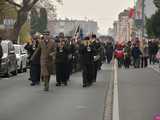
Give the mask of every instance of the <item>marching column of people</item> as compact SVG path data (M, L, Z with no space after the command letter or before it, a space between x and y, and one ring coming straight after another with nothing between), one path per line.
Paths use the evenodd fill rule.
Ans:
M55 41L50 38L50 35L48 31L47 31L42 34L42 35L38 34L34 35L31 44L28 43L25 47L29 54L28 58L30 62L30 74L31 86L39 85L40 81L44 82L44 91L49 91L49 87L50 79L52 74L55 73L56 76L56 86L60 86L63 85L67 86L70 79L70 75L74 72L78 70L82 70L83 86L83 87L87 87L92 85L96 81L97 77L97 73L100 68L102 64L102 51L104 51L102 45L95 35L93 35L89 37L85 37L85 39L83 40L77 40L70 38L65 39L64 33L60 33L56 40ZM55 72L54 71L55 68Z

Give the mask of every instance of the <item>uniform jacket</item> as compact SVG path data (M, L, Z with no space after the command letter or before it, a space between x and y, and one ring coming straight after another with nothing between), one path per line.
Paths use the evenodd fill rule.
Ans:
M41 68L41 77L45 77L50 76L53 72L54 65L55 59L55 45L53 41L49 40L48 43L44 43L46 42L43 40L39 42L39 46L38 47L31 58L31 60L34 59L34 58L38 52L41 52L40 58Z
M93 45L91 44L87 45L85 44L81 44L79 50L81 57L81 63L82 65L87 64L92 64L94 61L95 50Z

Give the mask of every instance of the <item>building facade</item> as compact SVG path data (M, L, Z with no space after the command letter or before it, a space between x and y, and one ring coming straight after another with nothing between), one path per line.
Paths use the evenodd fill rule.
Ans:
M153 1L155 0L145 0L144 3L144 13L147 18L151 17L156 11L157 9L155 6Z
M76 20L71 20L67 19L63 20L59 19L59 20L48 21L48 29L51 33L53 36L57 36L60 32L62 32L67 36L73 36L76 29L79 24L83 32L84 36L90 34L88 33L93 33L97 34L98 29L98 25L97 22L93 21Z

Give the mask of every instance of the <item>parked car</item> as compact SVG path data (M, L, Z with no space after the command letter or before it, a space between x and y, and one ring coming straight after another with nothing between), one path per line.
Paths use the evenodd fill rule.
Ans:
M4 40L1 42L3 53L2 61L1 65L0 74L1 74L9 76L11 72L13 75L17 75L17 61L14 47L12 41L8 40Z
M14 44L15 52L17 60L18 71L22 73L22 72L26 72L27 68L27 60L28 54L27 56L27 51L25 50L23 45Z

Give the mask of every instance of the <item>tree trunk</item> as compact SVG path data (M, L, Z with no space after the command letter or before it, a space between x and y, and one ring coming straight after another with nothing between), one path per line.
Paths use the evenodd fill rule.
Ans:
M17 18L16 22L14 26L14 35L12 41L13 39L13 42L17 43L19 34L22 27L25 23L27 20L28 15L28 11L27 11L23 9L22 9L18 11Z

